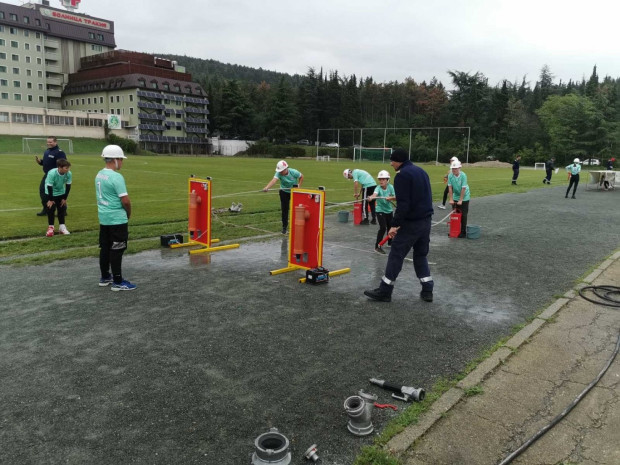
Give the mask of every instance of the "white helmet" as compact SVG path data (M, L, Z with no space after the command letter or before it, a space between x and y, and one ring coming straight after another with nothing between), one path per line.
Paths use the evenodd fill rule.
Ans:
M457 161L453 161L450 166L451 169L460 168L461 168L462 165L460 161L456 160Z
M347 179L349 179L349 175L352 174L352 170L350 169L345 169L343 172L343 176Z
M449 159L450 163L457 161L459 161L459 159L455 156Z
M390 179L390 175L388 171L384 170L382 170L378 173L377 178L380 179Z
M287 169L288 169L288 165L286 161L282 160L278 162L276 168L276 172L280 173L281 172Z
M117 145L108 145L103 149L101 157L111 159L124 159L128 158L124 155L122 148Z
M573 162L573 163L578 164L576 163L580 163L582 162L578 159L580 158L575 158Z

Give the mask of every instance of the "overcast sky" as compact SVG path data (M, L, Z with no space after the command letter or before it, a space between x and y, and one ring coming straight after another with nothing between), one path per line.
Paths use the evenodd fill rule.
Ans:
M115 22L117 48L152 53L157 52L184 55L294 74L305 74L309 67L337 70L341 75L372 76L376 81L383 82L411 77L418 82L430 81L434 76L450 88L449 70L483 73L493 86L505 79L520 83L524 76L533 86L544 64L549 66L555 82L589 78L595 64L601 79L605 76L620 77L620 50L618 46L618 21L620 2L609 0L576 1L570 0L347 0L82 0L78 11ZM60 0L51 0L51 6L60 7Z

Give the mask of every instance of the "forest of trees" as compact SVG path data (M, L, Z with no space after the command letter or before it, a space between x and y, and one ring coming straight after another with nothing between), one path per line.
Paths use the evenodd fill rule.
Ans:
M389 128L471 127L470 162L490 157L507 162L519 153L527 165L555 156L558 161L567 163L575 157L605 159L615 156L620 137L620 78L599 78L595 65L588 80L554 83L554 76L547 66L542 67L537 82L503 80L500 85L490 86L486 77L480 72L473 74L455 70L449 71L451 91L436 79L419 83L412 79L382 83L375 82L371 77L342 76L336 71L326 72L310 68L305 76L286 74L176 55L162 55L183 64L207 92L210 103L210 131L223 137L281 142L301 139L316 140L318 128L387 128L386 147L409 146L409 131ZM412 156L416 160L434 160L436 154L437 130L413 130ZM464 156L467 131L455 129L441 132L439 160L446 161L453 155ZM384 134L384 130L364 132L363 146L383 146ZM350 146L359 142L359 133L340 131L341 146ZM333 142L335 135L323 130L320 142Z

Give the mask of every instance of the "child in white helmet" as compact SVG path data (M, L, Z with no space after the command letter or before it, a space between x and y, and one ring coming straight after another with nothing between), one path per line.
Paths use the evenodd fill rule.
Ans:
M579 183L579 174L581 170L581 162L579 158L575 158L572 164L567 166L566 169L570 176L569 186L568 187L564 198L568 198L569 191L573 186L573 193L571 198L575 199L576 190Z
M289 214L289 209L291 193L290 189L296 185L300 188L303 181L303 177L302 173L289 167L286 161L282 160L276 164L276 171L272 179L262 190L266 192L278 181L280 181L280 189L279 193L281 205L282 219L282 234L287 234Z
M382 254L386 254L379 244L391 226L393 215L393 206L392 201L396 200L394 186L389 183L390 179L389 171L383 170L379 172L377 177L379 184L369 199L376 200L376 204L375 209L379 225L379 229L377 235L375 243L375 251ZM387 244L391 246L391 238Z

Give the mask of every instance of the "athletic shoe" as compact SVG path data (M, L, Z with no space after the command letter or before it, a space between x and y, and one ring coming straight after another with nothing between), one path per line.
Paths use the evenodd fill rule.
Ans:
M574 195L570 198L572 199L576 199L575 195Z
M546 184L547 180L546 182L546 179L543 179L542 183L543 181L543 184Z
M369 221L368 218L363 219L360 223L360 225L369 225Z
M374 217L370 222L370 224L375 225L377 224L377 221Z
M466 238L466 233L460 233L458 236L458 238Z
M287 233L287 228L283 228L281 233L284 235L288 234Z
M112 275L107 276L109 277L104 278L102 277L99 281L99 286L101 287L105 287L113 284L114 283Z
M370 298L377 301L387 302L391 302L391 294L384 292L379 288L377 288L373 290L368 290L364 291L364 295L365 295Z
M46 237L50 237L54 236L54 228L53 226L49 226L46 233Z
M114 291L127 291L134 290L138 287L134 284L133 284L126 280L123 280L120 284L114 283L112 285L111 290Z
M70 233L67 229L65 225L61 225L59 228L59 230L60 234L67 235L71 234Z
M433 292L431 291L421 291L420 294L420 298L425 301L428 302L432 302L433 300Z
M445 205L441 204L439 204L438 203L437 208L445 210L446 209Z
M382 254L386 254L386 252L380 247L376 247L375 250L375 252Z
M36 213L37 216L46 216L47 214L46 208L41 211Z

